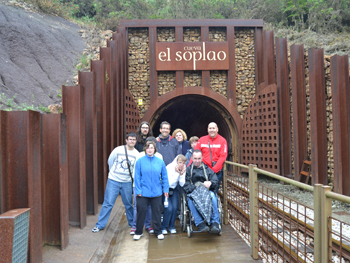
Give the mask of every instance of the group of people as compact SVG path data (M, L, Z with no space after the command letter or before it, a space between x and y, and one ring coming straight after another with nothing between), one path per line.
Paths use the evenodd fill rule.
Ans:
M178 211L179 197L184 190L187 195L189 207L194 217L194 221L199 231L206 231L219 232L219 217L216 194L219 188L223 173L222 169L227 156L227 140L218 134L218 125L212 121L208 126L208 135L200 138L193 136L187 142L187 134L181 129L175 129L171 136L171 124L164 120L160 125L160 135L154 138L149 122L144 121L139 126L136 132L127 134L126 139L126 145L116 147L108 158L109 172L105 193L104 200L98 221L91 232L98 232L105 228L112 209L117 198L120 193L124 205L129 226L134 240L139 240L143 234L144 227L150 234L154 233L159 240L164 239L164 235L168 234L168 229L171 234L176 234L175 223ZM198 196L204 195L207 199L211 199L209 212L204 213L199 209Z

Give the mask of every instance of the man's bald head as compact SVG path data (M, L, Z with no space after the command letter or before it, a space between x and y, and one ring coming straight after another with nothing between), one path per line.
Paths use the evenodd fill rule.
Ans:
M217 136L219 128L218 130L218 128L217 124L215 122L211 122L210 124L209 122L208 129L208 133L210 137L215 138Z

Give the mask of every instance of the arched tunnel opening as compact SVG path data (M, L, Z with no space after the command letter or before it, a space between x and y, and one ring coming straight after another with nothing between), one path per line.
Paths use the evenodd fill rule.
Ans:
M186 132L188 141L190 137L195 136L200 137L208 134L207 129L209 122L215 122L218 126L220 135L226 139L228 144L228 160L232 160L232 156L237 144L238 138L236 126L229 112L220 104L214 100L208 97L199 95L182 95L184 96L179 96L170 100L159 107L153 116L150 121L153 133L156 138L161 133L159 132L161 122L166 121L171 124L171 134L175 129L180 128Z

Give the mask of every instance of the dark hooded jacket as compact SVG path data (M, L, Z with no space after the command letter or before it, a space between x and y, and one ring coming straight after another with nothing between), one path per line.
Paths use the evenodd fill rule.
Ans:
M179 144L177 140L171 136L169 135L166 139L160 138L162 137L157 137L157 144L156 142L157 151L163 156L163 160L165 164L166 165L170 164L175 158L178 154L181 154L181 149L179 148Z
M203 166L197 167L193 165L192 163L191 165L186 168L186 180L185 184L183 188L186 193L187 194L191 193L196 188L195 184L197 183L195 182L202 182L206 181L206 178L203 170ZM208 166L204 164L208 178L208 180L212 183L209 190L213 191L217 188L218 182L217 176L216 175ZM192 164L193 166L192 174L192 178L191 177L191 170ZM191 184L191 178L192 182Z

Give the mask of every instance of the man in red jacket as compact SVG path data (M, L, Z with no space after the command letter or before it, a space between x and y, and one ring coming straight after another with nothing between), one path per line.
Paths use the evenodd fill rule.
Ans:
M222 172L223 165L227 157L227 140L218 134L218 127L216 123L212 122L208 126L208 135L200 138L195 148L201 150L203 154L203 162L215 172L218 178L218 185L215 191L217 194L223 175L223 170Z

